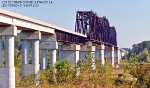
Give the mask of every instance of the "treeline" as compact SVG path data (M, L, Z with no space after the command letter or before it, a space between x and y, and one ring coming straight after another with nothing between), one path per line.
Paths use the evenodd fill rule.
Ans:
M144 41L142 42L137 44L133 44L132 49L130 49L128 55L127 56L130 60L130 57L134 54L136 54L138 57L140 61L144 61L149 63L150 61L150 41Z

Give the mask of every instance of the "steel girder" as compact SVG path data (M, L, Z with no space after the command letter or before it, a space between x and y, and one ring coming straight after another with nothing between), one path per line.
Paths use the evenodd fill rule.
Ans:
M110 27L108 19L105 16L103 17L96 16L98 15L92 11L77 11L76 16L75 32L81 33L87 35L87 40L92 41L96 43L101 43L103 42L108 44L117 46L117 41L116 37L117 33L116 32L115 27Z

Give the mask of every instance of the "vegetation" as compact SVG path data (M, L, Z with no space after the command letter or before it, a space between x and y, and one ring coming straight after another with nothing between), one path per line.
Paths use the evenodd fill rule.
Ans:
M89 50L89 53L87 57L83 59L78 63L78 68L79 66L81 71L79 76L78 77L74 77L76 76L75 70L69 63L66 59L62 61L58 61L55 65L55 67L48 65L46 70L42 71L40 71L40 80L39 78L40 83L39 88L44 88L42 87L49 88L73 88L126 88L124 87L129 88L131 87L136 88L149 88L150 80L150 69L149 67L150 65L140 61L139 55L136 55L136 53L133 53L132 56L128 57L131 59L129 61L125 62L124 62L122 70L124 70L124 72L119 72L120 70L121 69L116 68L112 68L108 62L107 61L103 67L101 67L99 61L96 60L96 69L94 70L92 70L91 65L91 59L92 57ZM20 70L22 61L21 60L21 55L18 50L14 50L19 53L17 55L17 52L15 56L16 76L16 87L18 88L22 88L26 87L31 88L35 88L33 75L27 76L23 79L20 76ZM115 74L113 73L116 72L118 72L120 73Z
M150 59L150 51L149 53L150 47L150 41L143 41L142 43L134 44L132 49L131 50L128 55L128 59L129 59L126 63L125 73L131 74L134 78L137 78L137 80L134 86L134 87L139 88L150 88L150 63L149 65Z
M126 64L125 73L127 73L133 76L134 79L135 77L136 81L134 84L134 87L139 88L149 88L150 87L149 82L150 84L150 64L143 62L142 62L138 59L141 59L135 54L133 54L130 59Z
M130 51L128 55L128 59L135 53L139 58L140 61L144 61L149 63L150 61L150 51L149 53L150 49L150 41L143 41L143 42L136 44L133 45L131 50Z
M132 48L127 56L128 57L128 61L123 61L120 66L119 68L112 68L108 62L106 62L104 66L100 67L100 62L96 60L96 68L97 69L93 70L91 65L93 64L91 63L92 57L89 50L88 56L83 59L79 62L77 67L80 68L80 75L76 77L75 69L69 63L66 59L62 61L57 61L57 62L54 67L50 65L47 66L46 70L38 72L40 73L39 81L40 81L38 88L150 88L150 51L149 53L150 47L150 43L149 41L145 41L143 42L138 44L134 44ZM16 79L16 88L26 88L24 87L31 88L37 88L34 84L34 75L25 76L22 80L21 75L21 66L22 62L21 51L21 43L19 37L16 41L15 47L17 47L15 50L15 59ZM5 52L3 49L3 54L5 54ZM47 53L49 52L48 50Z

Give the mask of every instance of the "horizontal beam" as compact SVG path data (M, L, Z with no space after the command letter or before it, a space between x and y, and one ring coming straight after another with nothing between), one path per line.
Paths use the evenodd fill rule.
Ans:
M33 39L41 39L41 33L38 31L31 31L33 32L29 31L21 31L20 36L19 34L21 40L22 39L30 39L28 40Z
M45 32L54 33L54 30L58 30L66 32L72 34L79 36L85 37L87 36L79 33L77 33L73 31L71 31L67 29L61 28L57 26L55 26L51 24L44 22L34 19L30 18L26 16L21 15L13 12L7 11L3 9L0 9L0 23L4 23L12 25L14 25L18 26L32 29L41 31Z
M15 26L3 26L5 27L0 27L0 36L7 35L12 35L17 36L17 27Z
M69 44L68 46L68 44L64 44L64 45L59 46L59 50L80 50L80 45L73 44Z

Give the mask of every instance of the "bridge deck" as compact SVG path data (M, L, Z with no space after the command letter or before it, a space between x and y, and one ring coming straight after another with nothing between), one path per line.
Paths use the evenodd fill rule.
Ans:
M35 30L39 29L39 31L47 32L50 33L54 33L54 30L57 30L62 31L66 33L72 34L77 36L86 37L85 35L72 31L56 26L53 25L48 23L44 22L34 19L33 19L29 17L25 16L12 12L2 9L0 9L0 25L15 25L21 27L22 29L24 28L28 28L35 29Z

